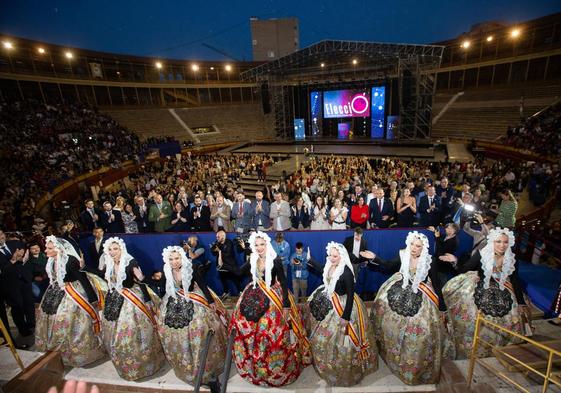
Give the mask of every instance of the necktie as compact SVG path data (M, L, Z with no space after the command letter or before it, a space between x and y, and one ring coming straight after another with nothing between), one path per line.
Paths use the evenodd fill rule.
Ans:
M240 201L239 206L239 215L242 216L243 216L243 205Z
M381 200L382 199L378 199L378 209L380 213L382 211Z
M432 205L433 201L433 199L431 196L429 199L429 206Z
M12 255L8 247L4 244L5 245L1 248L4 254L9 257L10 256Z

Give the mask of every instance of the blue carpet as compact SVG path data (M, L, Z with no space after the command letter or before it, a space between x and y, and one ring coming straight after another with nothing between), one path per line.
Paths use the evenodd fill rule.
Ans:
M534 305L546 313L546 316L552 316L550 308L554 298L561 283L561 270L557 270L543 265L534 265L530 263L521 263L519 267L519 276L523 286Z

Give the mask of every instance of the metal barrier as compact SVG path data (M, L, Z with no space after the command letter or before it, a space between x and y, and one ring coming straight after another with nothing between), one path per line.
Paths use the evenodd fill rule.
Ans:
M501 326L484 318L481 312L478 312L475 328L472 352L471 353L467 377L468 387L471 387L475 362L514 386L521 391L530 393L530 391L522 386L511 378L505 373L477 358L477 350L480 343L486 345L523 368L536 374L542 377L544 381L542 388L543 393L547 392L548 387L551 382L561 388L561 380L557 380L552 377L553 356L561 357L561 352L545 345ZM520 339L529 344L544 351L548 354L547 368L545 374L511 355L507 353L500 347L481 339L479 335L482 325L486 325L502 332Z

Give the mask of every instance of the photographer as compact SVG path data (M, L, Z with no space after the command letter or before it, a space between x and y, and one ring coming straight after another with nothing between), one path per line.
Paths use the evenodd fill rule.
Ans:
M451 214L451 221L457 224L461 227L465 224L465 222L470 220L470 216L475 212L475 207L472 203L473 194L466 192L462 196L457 198L455 204L452 209Z
M292 275L292 279L293 293L297 303L298 301L299 303L301 296L304 297L307 295L307 281L309 273L308 274L307 268L308 254L303 251L304 247L302 242L297 242L295 245L295 252L290 256L290 260Z
M224 228L219 228L216 234L216 241L211 246L211 251L216 257L217 268L224 292L223 297L224 298L228 297L229 291L229 287L228 282L232 282L236 289L233 295L237 296L241 288L241 273L236 261L234 251L234 246L232 241L226 238L226 233Z
M488 220L486 222L483 216L479 213L475 213L474 216L479 225L479 230L473 224L470 220L466 222L463 227L464 232L473 237L473 246L470 255L466 257L472 256L478 251L482 249L487 243L487 237L491 228L493 227L492 223Z
M284 236L282 232L276 232L275 240L271 244L273 248L277 254L277 256L281 258L285 274L288 278L287 272L288 266L290 262L289 258L290 256L290 247L289 243L284 240Z
M455 270L451 264L440 259L440 257L446 254L455 254L459 244L458 238L456 236L459 231L459 226L454 223L447 223L444 229L445 233L444 237L441 235L440 228L429 227L428 229L434 232L436 241L435 246L435 251L433 257L433 264L436 266L438 278L441 286L444 286L449 279L455 274Z
M187 241L181 241L180 244L185 251L188 257L192 262L193 269L199 269L200 274L204 276L208 271L210 267L210 263L204 258L205 250L203 245L199 243L198 237L194 235L188 237Z

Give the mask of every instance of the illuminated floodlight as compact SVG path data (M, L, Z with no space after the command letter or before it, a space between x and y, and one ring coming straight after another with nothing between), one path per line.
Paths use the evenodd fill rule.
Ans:
M68 59L72 59L73 57L73 53L69 51L66 51L65 53L65 57Z
M40 47L38 48L37 49L38 53L41 54L45 54L46 52L44 48Z
M227 72L231 72L232 70L232 66L229 64L228 63L225 67L225 69Z
M520 29L516 28L510 31L512 32L510 34L512 38L516 38L520 36Z
M463 40L462 46L461 44L462 48L467 49L470 47L471 43L470 41L466 40L464 42Z
M3 41L2 44L5 49L9 49L10 50L14 48L12 43L9 41Z
M191 67L194 72L195 70L195 72L199 70L199 66L197 64L193 64Z
M320 65L323 69L325 67L325 63L322 62Z
M353 65L357 65L358 64L358 60L357 59L353 59L352 62Z
M155 66L157 69L161 69L163 67L161 62L157 61L155 64Z
M486 41L488 42L492 42L494 38L492 35L488 35L490 36L487 36Z

